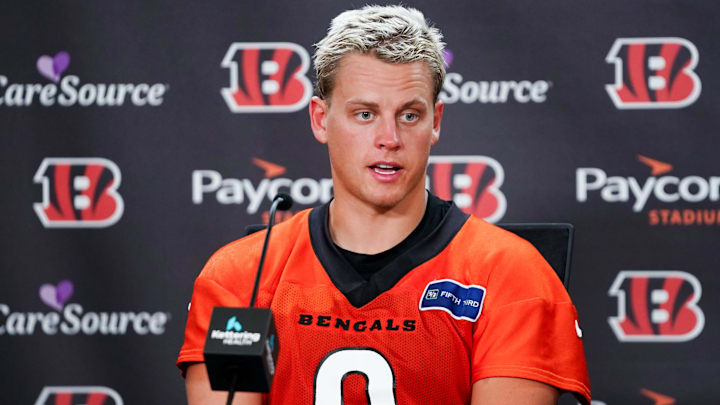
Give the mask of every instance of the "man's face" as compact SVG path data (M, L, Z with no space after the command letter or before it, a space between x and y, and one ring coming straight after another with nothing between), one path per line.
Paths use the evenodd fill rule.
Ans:
M329 103L316 97L311 101L310 112L313 131L317 140L328 145L335 193L336 197L348 198L381 210L390 209L421 195L424 201L425 172L430 149L438 140L443 106L441 102L433 103L433 85L429 69L425 63L393 64L382 61L371 55L349 54L343 57L334 79L335 84Z

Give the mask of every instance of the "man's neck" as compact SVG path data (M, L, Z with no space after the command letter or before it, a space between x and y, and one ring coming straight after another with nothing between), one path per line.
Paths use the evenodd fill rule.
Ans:
M427 192L422 188L422 193L418 193L405 199L390 209L382 210L352 198L336 198L330 203L329 231L334 243L346 250L357 253L370 254L376 254L388 250L402 241L416 228L424 215L427 203Z

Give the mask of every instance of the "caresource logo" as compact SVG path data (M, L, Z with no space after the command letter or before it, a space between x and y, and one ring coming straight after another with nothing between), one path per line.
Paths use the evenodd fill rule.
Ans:
M454 55L453 51L447 48L442 50L443 63L446 70L449 69L452 64L454 60Z
M114 390L110 388L102 386L47 386L44 387L34 405L73 405L77 404L98 405L123 405L124 403L119 394Z
M49 228L99 228L111 226L121 218L124 208L123 198L117 193L121 180L121 172L115 163L104 158L91 157L87 158L44 158L34 177L34 183L42 184L42 202L33 204L34 209L44 227Z
M514 101L518 103L544 103L547 99L547 93L553 84L547 80L515 80L493 81L481 81L465 80L460 73L448 71L438 98L446 104L453 104L459 102L466 104L483 103L489 103L493 104ZM455 58L454 53L446 48L443 52L444 64L448 70Z
M247 213L252 215L258 212L263 201L271 202L275 195L281 191L289 194L298 206L313 206L326 203L332 198L332 179L328 178L317 179L309 178L302 178L292 179L288 177L281 177L286 171L284 166L257 158L253 158L253 164L264 171L264 178L225 178L220 172L213 170L193 170L192 175L192 203L199 205L205 203L208 195L212 195L217 203L224 205L237 204L245 204Z
M11 83L7 76L0 74L0 106L17 107L30 107L36 102L45 107L56 105L67 107L78 105L83 106L123 106L126 102L138 107L145 106L159 106L164 102L163 97L170 87L166 84L130 83L125 82L115 83L82 83L78 75L63 75L70 65L71 59L69 52L61 51L54 56L43 55L38 58L36 65L38 73L52 82L50 83Z
M310 63L308 52L298 44L286 42L270 43L232 43L220 65L230 71L230 86L221 90L221 94L231 111L235 113L268 112L293 112L305 108L312 95L312 87L310 81L306 76Z
M701 81L694 70L698 62L698 51L694 44L684 38L668 37L655 37L651 38L617 38L606 57L606 62L615 65L615 83L606 85L606 90L615 105L618 109L662 109L687 107L696 101L701 92Z
M595 192L601 200L608 203L632 203L632 212L642 212L648 203L677 204L683 203L695 204L720 201L720 176L706 176L690 175L682 177L666 174L674 170L674 165L638 154L637 160L650 168L650 176L642 180L632 176L619 176L615 174L609 174L601 168L585 167L576 169L576 200L585 204ZM683 226L720 224L720 209L716 208L671 208L654 208L648 211L648 224L653 225L674 225Z
M22 336L39 334L50 335L126 335L132 333L139 335L162 335L171 316L169 313L159 312L152 313L143 311L137 312L124 311L112 312L86 311L81 304L73 303L68 303L75 290L72 281L64 280L55 285L48 283L41 286L39 290L39 296L42 302L55 311L44 313L36 311L20 312L13 312L8 304L0 303L0 335Z
M490 157L484 156L430 156L428 161L427 180L427 188L440 199L453 201L463 212L482 218L491 223L498 222L506 212L506 199L500 188L504 180L504 170L498 161Z
M702 294L701 284L695 276L683 271L648 271L628 270L619 272L609 291L609 295L618 299L618 315L607 319L619 342L683 342L695 339L702 331L705 323L704 312L697 306Z

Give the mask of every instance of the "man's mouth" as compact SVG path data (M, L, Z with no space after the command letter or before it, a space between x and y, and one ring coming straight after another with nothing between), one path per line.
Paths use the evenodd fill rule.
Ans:
M369 167L372 169L377 173L383 175L390 175L395 174L399 169L400 171L400 167L395 166L386 164L376 164Z

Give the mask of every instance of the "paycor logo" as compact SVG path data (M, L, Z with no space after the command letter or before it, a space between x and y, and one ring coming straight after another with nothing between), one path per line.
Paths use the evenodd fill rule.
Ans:
M601 168L584 167L576 169L576 198L578 202L585 203L595 194L604 202L613 203L632 203L632 212L642 212L648 203L677 204L683 203L695 204L720 201L720 176L704 176L692 175L681 177L666 174L673 170L673 165L638 154L638 160L651 168L651 176L641 180L635 177L611 175ZM720 209L714 208L654 208L648 211L648 221L650 225L707 225L720 224Z
M172 315L164 312L104 312L86 311L81 304L73 303L68 303L74 292L74 284L67 279L55 285L45 284L40 287L39 294L41 301L52 308L54 312L43 313L38 311L24 312L13 312L8 304L0 303L0 335L33 335L37 334L54 335L125 335L133 333L139 335L161 335L165 333L166 325Z
M153 84L143 83L82 83L80 77L76 75L61 76L69 67L71 59L68 52L60 51L53 57L45 55L39 57L36 64L37 70L40 74L51 81L51 83L11 83L7 76L0 74L0 106L15 107L29 107L38 104L45 107L57 105L68 107L78 105L85 107L90 106L122 106L127 103L138 107L147 106L158 106L162 104L164 95L169 89L169 85L158 83Z
M286 171L285 167L255 157L252 163L264 170L266 177L261 179L239 178L224 178L220 172L213 170L193 170L192 175L192 200L194 204L203 204L209 195L213 196L217 203L224 205L235 204L245 204L247 213L252 215L257 213L263 201L271 201L279 191L287 192L293 199L295 204L309 206L327 203L332 197L332 179L328 178L317 179L309 178L291 179L287 177L281 177Z

